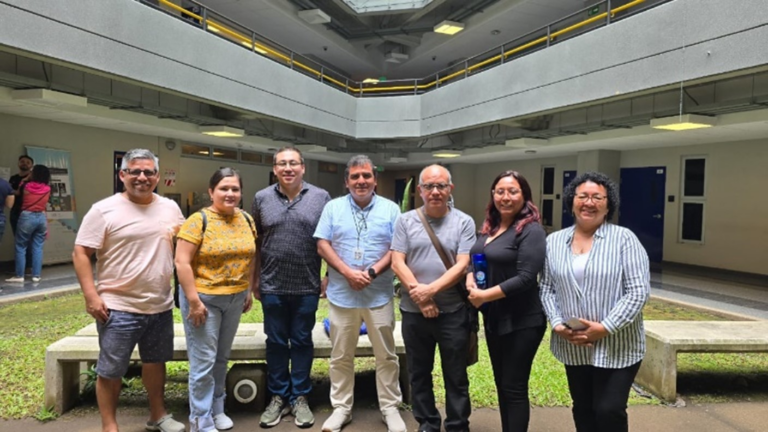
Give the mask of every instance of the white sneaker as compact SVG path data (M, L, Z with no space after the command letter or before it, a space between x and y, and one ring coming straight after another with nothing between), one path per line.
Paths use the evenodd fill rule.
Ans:
M41 277L32 277L32 282L35 283L39 283L41 281Z
M6 278L5 282L14 283L24 283L25 280L24 277L12 277L7 279Z
M388 432L406 432L406 426L398 410L392 410L382 414L382 420L387 426Z
M322 432L340 432L343 427L352 421L351 414L341 409L335 409L331 415L324 423L322 428Z
M233 421L225 413L221 413L214 416L213 417L214 424L217 430L225 430L232 429L234 425Z

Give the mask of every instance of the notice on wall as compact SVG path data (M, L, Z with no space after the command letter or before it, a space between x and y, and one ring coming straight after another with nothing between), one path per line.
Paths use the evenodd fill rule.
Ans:
M7 181L10 179L11 173L11 168L9 167L0 167L0 178L1 178Z
M171 187L175 186L176 182L176 170L174 169L166 169L164 170L163 179L164 185L167 187Z

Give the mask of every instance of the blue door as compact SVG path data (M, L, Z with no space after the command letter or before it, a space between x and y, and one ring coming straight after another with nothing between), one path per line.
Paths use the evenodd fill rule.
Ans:
M572 212L568 210L565 201L563 193L562 211L561 228L565 228L573 225L573 216ZM566 186L576 177L577 171L574 170L570 171L563 171L563 191L565 191Z
M651 262L661 262L663 257L663 235L665 196L666 167L644 167L642 168L621 168L620 173L620 204L619 224L633 231L647 251Z

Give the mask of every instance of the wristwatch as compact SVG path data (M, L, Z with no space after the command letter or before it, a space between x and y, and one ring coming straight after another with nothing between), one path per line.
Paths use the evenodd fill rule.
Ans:
M376 278L377 276L377 274L374 268L372 267L371 266L368 270L368 274L372 280Z

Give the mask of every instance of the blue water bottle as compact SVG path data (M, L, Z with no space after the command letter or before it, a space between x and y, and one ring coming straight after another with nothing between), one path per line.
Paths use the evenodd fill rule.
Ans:
M474 274L476 284L479 289L487 289L487 263L486 258L484 254L473 254L472 257L473 272Z
M474 275L477 288L482 289L487 289L487 272L488 268L485 254L473 254L471 258L472 258L473 273ZM482 312L486 312L488 309L488 304L486 303L481 306L479 310Z

